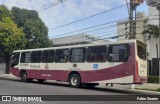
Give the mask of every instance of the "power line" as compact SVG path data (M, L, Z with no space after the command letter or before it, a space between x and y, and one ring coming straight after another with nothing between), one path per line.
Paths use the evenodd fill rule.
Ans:
M126 28L123 28L119 31L121 32L116 33L118 34L113 36L107 37L105 38L105 36L114 35L112 34L116 31L110 31L111 33L107 33L110 32L108 31L109 32L105 32L108 34L102 35L95 35L97 36L93 35L89 35L93 37L95 41L101 40L106 41L105 39L111 39L119 38L123 36L126 36L128 34L123 34L119 35L117 35L121 33L126 30L124 29ZM71 38L74 39L78 39L81 37L73 37L75 38ZM140 27L136 27L136 28L140 28L144 26L138 26ZM85 37L87 36L83 36L81 38ZM139 34L141 33L137 33L135 34ZM70 37L72 36L74 35L70 35ZM103 40L102 38L103 36ZM139 22L139 21L138 20L138 22Z
M127 7L128 13L128 17L129 15L129 10L128 1L126 0Z
M50 4L50 5L44 7L40 10L37 12L40 12L44 10L48 9L61 3L63 2L61 1L68 1L66 0L60 0L60 2Z
M115 32L111 31L110 32L112 33L108 33L110 31L106 32L107 34L103 35L96 36L94 35L88 35L88 36L92 36L93 37L95 41L100 40L104 40L104 41L106 40L99 38L102 37L112 35L114 35L112 34L116 32L114 31ZM74 37L71 39L79 39L81 37ZM81 38L85 37L87 36L82 36ZM122 31L120 33L125 30L121 29ZM75 35L70 35L70 37L73 36Z
M102 36L99 34L109 33L113 33L114 32L115 34L116 30L111 30L113 31L105 31L97 33L94 33L94 35L98 36Z
M101 24L89 27L78 30L69 32L62 34L57 35L57 36L61 36L72 33L79 32L80 31L89 29L101 26L114 23L119 21L122 20L127 20L125 19L122 19L114 21Z
M110 27L117 26L115 25L109 25L111 26L107 26L100 28L88 31L83 32L85 33L86 32L90 32L97 31ZM77 31L87 30L88 28L87 29L85 28L83 29L74 31L62 34L55 36L53 37L57 37L69 34L70 33L79 32ZM112 21L113 23L116 22L127 20L129 19L127 17L126 19L122 19L117 21ZM97 26L89 27L89 29L94 27L98 27L99 25ZM136 18L140 18L144 16L138 16L140 17L136 17ZM103 25L107 24L105 23L106 24L101 24L100 26ZM152 15L155 16L157 15ZM133 18L135 18L134 16ZM142 19L142 21L143 21L143 20ZM138 22L138 21L137 20L137 22ZM110 24L110 23L109 22L109 24Z
M81 34L81 33L90 33L90 32L99 31L100 30L106 29L107 27L112 27L117 25L110 25L102 28L98 28L98 29L90 30L90 31L83 31L83 32L77 34ZM54 38L56 38L59 37L59 35L58 36L54 36ZM63 36L66 36L67 34L63 35ZM108 32L111 32L111 31L108 31ZM71 37L72 35L70 35ZM113 30L112 30L113 31ZM60 35L61 36L61 35Z
M119 6L105 11L95 14L85 18L71 22L63 25L52 28L50 30L56 29L62 27L72 24L74 24L74 23L82 21L96 16L99 15L103 14L110 11L120 8L127 5L128 4L124 4L124 5Z
M62 34L60 34L56 36L53 37L56 38L54 37L64 36L68 34L73 33L80 31L86 30L92 28L99 27L100 26L109 24L120 21L126 20L128 19L121 19L119 20L110 22L98 25L86 28L74 31ZM115 24L113 25L111 25L100 28L92 30L86 31L79 33L78 34L91 32L96 31L98 31L104 29L108 27L110 27L117 26ZM141 22L145 20L138 20L140 21L135 21L137 22ZM158 18L152 18L152 20L156 20ZM138 17L136 18L140 18L142 17ZM123 29L125 29L124 27ZM128 26L128 28L129 28L129 27ZM137 27L136 26L136 28L137 28Z
M83 32L85 33L88 32L86 33L90 32L88 33L101 30L111 27L115 26L117 25L111 25L107 26L100 28L88 31Z

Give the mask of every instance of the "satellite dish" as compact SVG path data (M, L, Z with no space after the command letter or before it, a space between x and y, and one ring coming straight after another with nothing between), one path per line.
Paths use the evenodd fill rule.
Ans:
M153 7L160 5L160 0L146 0L147 5Z

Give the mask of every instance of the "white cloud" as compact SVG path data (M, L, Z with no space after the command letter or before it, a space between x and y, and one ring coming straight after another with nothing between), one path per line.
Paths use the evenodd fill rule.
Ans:
M58 0L0 0L1 5L3 2L8 8L12 8L12 6L16 6L22 8L38 10L39 12L39 14L42 19L45 23L49 29L55 27L83 18L101 12L117 6L124 4L126 0L67 0L63 2L63 3L47 9L42 11L39 11L40 10L44 7L52 3L55 3L60 1ZM50 31L50 35L56 32L57 32L58 35L58 30L53 30L55 31ZM73 26L67 30L71 30L75 28L77 28ZM60 30L61 32L64 30Z
M62 5L56 6L47 10L45 10L39 13L42 17L46 17L46 13L48 18L46 21L47 23L51 25L51 27L55 27L72 21L75 20L83 18L100 12L106 10L110 9L110 6L105 3L107 3L106 0L94 0L94 3L93 0L67 0L69 1L65 1ZM80 1L79 2L79 3L76 2Z

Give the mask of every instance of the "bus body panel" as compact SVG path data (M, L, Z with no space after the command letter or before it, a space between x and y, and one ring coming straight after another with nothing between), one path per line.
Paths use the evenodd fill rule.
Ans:
M125 62L109 62L107 61L102 63L94 62L74 63L69 63L71 62L65 63L54 63L56 62L50 63L20 63L12 68L11 69L11 73L16 76L20 78L20 74L21 70L25 70L27 72L27 76L28 78L39 79L53 80L64 81L68 81L69 74L73 71L75 71L79 73L81 78L81 82L84 83L142 83L145 81L142 79L146 79L145 73L144 75L139 74L139 67L136 63L138 58L137 59L136 50L136 42L129 42L130 50L130 52L128 60ZM138 72L136 71L136 67L138 67ZM75 66L76 64L76 68Z
M146 52L146 48L144 44L143 44L139 41L137 41L136 43L137 49L136 47L136 52L134 53L138 54L134 56L136 56L136 62L135 65L136 63L135 67L136 65L135 74L134 83L138 83L147 82L147 67Z

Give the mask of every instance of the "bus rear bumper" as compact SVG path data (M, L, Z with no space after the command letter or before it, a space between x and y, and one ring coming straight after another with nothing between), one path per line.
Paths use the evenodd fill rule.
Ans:
M142 76L144 77L138 76L140 77L135 78L134 81L135 84L147 83L148 79L147 80L147 75L146 77Z

